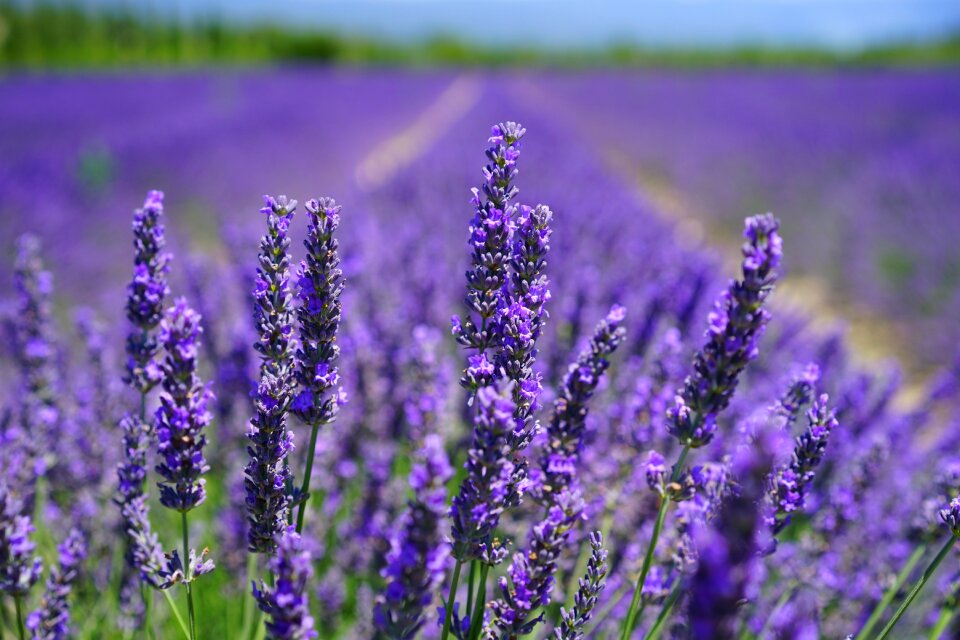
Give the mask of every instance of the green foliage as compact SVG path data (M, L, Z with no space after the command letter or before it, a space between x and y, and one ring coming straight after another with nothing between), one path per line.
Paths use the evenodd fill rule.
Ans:
M960 62L960 33L934 42L903 42L847 52L798 47L741 46L730 48L648 48L626 41L601 48L569 50L478 46L441 36L408 45L318 31L297 30L268 24L260 26L231 26L212 18L182 24L147 12L119 9L94 11L51 0L26 7L0 4L0 68L95 68L139 66L195 66L213 64L260 64L294 62L420 66L438 65L477 66L528 65L570 67L614 67L823 66L952 65Z

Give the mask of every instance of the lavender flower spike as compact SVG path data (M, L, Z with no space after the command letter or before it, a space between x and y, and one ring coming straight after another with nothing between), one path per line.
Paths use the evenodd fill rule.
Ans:
M824 455L830 434L838 425L833 411L827 408L828 395L822 394L807 413L807 417L809 425L806 431L796 439L796 445L790 463L776 471L771 483L770 496L775 512L770 518L774 535L780 533L789 522L792 513L803 509L807 490Z
M32 557L36 546L30 537L34 530L31 520L28 516L22 515L22 501L13 494L5 482L0 479L0 591L16 598L26 595L39 578L42 570L42 563L39 557Z
M254 318L259 337L254 346L261 356L260 379L254 404L256 412L247 434L249 459L245 471L244 483L248 522L248 548L254 552L270 553L275 549L277 540L285 529L290 506L286 488L291 476L286 462L293 445L292 435L287 430L286 414L292 398L295 343L293 337L293 320L288 229L297 203L282 196L264 196L265 207L260 210L267 216L267 232L260 240L259 263L254 291L255 307Z
M248 451L250 458L245 469L244 482L249 526L247 534L249 550L256 553L271 553L276 547L276 542L286 528L289 506L286 485L291 473L285 463L293 447L292 436L286 428L285 390L279 379L264 372L255 399L256 412L247 435L249 442Z
M269 586L261 582L259 586L253 585L253 596L257 600L259 607L269 618L266 624L267 636L272 640L307 640L318 637L309 611L307 591L313 572L311 554L305 548L301 537L291 527L279 538L276 553L270 560L270 567L275 579L275 586Z
M414 638L423 624L423 612L428 606L436 589L442 584L448 558L448 548L440 539L439 527L442 520L446 498L445 484L452 476L452 470L443 447L443 440L436 434L428 434L425 439L410 475L410 482L415 494L391 542L382 574L386 581L385 591L377 598L374 613L374 622L383 638L406 640Z
M268 218L268 232L260 241L259 263L254 288L255 306L254 319L260 338L254 346L261 356L261 371L265 370L287 385L292 385L293 354L296 347L293 334L293 314L291 300L289 265L290 261L288 229L298 203L283 196L276 197L264 196L265 205L261 210Z
M609 364L608 357L613 354L625 338L626 333L622 325L626 315L625 308L615 304L606 317L598 325L589 344L570 367L555 405L548 431L548 439L541 465L542 478L541 489L544 494L559 493L572 484L574 479L576 462L581 450L589 402Z
M296 357L296 378L300 391L292 406L293 411L308 425L320 425L332 422L336 416L338 405L337 386L339 382L339 374L336 365L340 350L336 340L341 314L341 294L344 288L337 241L333 236L339 225L341 207L331 198L321 198L308 201L305 206L309 218L308 235L305 241L306 257L297 274L300 304L296 312L300 329L300 345Z
M543 521L533 527L528 552L515 554L507 577L502 577L499 582L501 596L490 604L492 618L483 631L484 640L514 639L530 633L543 617L543 611L536 617L531 619L532 613L549 605L558 560L566 542L570 530L583 515L583 502L578 493L566 491L557 496Z
M84 536L77 528L70 530L64 542L58 547L59 563L51 571L46 583L45 593L40 609L31 613L27 621L27 627L31 630L33 640L64 640L70 636L69 623L70 608L68 600L74 584L80 575L80 568L86 556L87 550Z
M519 503L519 496L513 490L512 481L515 469L508 440L516 422L514 415L515 408L508 390L499 391L494 386L484 386L477 392L478 412L474 426L472 446L467 454L467 474L461 484L459 493L453 500L450 512L452 521L453 556L462 563L478 558L490 565L499 564L505 556L505 551L493 537L503 510Z
M511 201L519 191L511 182L517 174L516 162L520 152L520 140L526 131L520 125L509 122L493 127L486 154L490 162L483 170L485 200L481 200L479 191L474 188L472 201L476 212L470 226L470 244L473 250L470 270L466 273L468 287L465 301L471 315L462 321L455 315L452 320L453 333L460 344L477 350L479 357L485 358L488 348L498 348L501 343L501 333L496 314L507 306L504 289L507 282L513 229ZM472 391L490 382L491 375L475 376L469 368L460 383Z
M681 391L667 413L669 430L685 447L698 448L710 443L716 428L715 419L717 414L727 407L736 388L741 372L758 353L757 345L770 315L762 306L774 286L782 255L782 242L778 233L779 222L770 214L747 218L743 244L742 280L734 281L717 301L709 317L709 327L706 333L707 343L695 357L693 371L685 380Z
M711 524L702 524L696 535L700 563L690 581L690 595L688 615L691 638L736 638L736 624L739 605L748 592L749 582L756 574L760 558L758 554L758 536L762 520L759 508L769 474L774 444L771 438L760 437L753 446L743 448L733 463L735 476L739 482L740 492L727 500L719 514Z
M124 456L117 469L118 481L118 493L115 500L120 507L128 542L127 555L128 564L139 572L141 578L156 589L167 589L173 584L167 579L163 550L149 522L147 496L144 492L146 473L146 460L149 443L149 430L146 424L129 415L119 423L123 431Z
M170 255L164 251L165 244L164 227L162 223L163 207L163 192L150 191L143 206L134 213L133 229L135 253L134 262L134 276L127 289L127 316L133 327L127 338L127 382L142 393L146 393L160 382L161 373L157 358L158 346L154 332L162 318L165 298L170 293L166 278L169 269Z
M297 310L301 343L297 352L295 376L300 390L290 408L312 429L302 485L293 497L292 502L299 505L296 526L298 532L302 530L312 473L318 431L321 426L333 422L345 396L337 392L339 373L336 365L340 350L336 342L341 315L341 294L344 288L337 241L333 236L339 225L341 207L331 198L309 200L305 207L309 218L308 233L305 241L306 257L298 272L298 288L301 303Z
M569 612L562 608L560 614L561 619L558 628L554 630L554 640L579 640L584 637L584 627L591 618L599 596L605 587L605 579L608 568L606 564L607 551L603 549L603 541L602 534L598 531L590 534L589 540L592 550L591 556L588 562L585 576L579 579L579 588L575 596L573 609Z
M214 398L208 385L204 385L196 373L200 335L202 331L200 315L187 306L185 299L179 299L167 313L161 324L160 339L165 351L163 389L156 415L156 427L159 461L155 470L164 478L159 484L161 505L185 513L202 503L205 498L205 481L202 477L209 469L203 454L206 439L203 431L210 423L211 415L208 405Z

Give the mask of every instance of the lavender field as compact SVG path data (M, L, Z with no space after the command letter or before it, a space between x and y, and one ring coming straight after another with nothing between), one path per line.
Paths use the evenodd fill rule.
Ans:
M955 71L477 72L289 69L253 71L9 77L0 80L0 296L4 330L0 407L0 638L740 638L947 638L959 635L960 458L956 457L960 387L954 362L960 289L955 239L960 223L960 86ZM859 342L845 336L845 319L857 320Z

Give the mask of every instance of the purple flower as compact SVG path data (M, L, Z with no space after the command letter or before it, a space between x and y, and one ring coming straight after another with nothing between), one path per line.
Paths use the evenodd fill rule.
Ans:
M512 638L530 633L543 617L542 610L537 617L531 618L532 613L549 605L558 560L565 546L570 529L582 518L583 503L578 493L565 491L556 497L554 504L549 509L544 520L533 527L526 552L515 553L507 576L501 577L499 583L500 597L490 604L492 616L484 631L484 638Z
M156 534L152 530L148 514L147 495L143 492L147 473L146 462L150 431L149 427L132 416L128 415L119 423L123 432L124 456L117 469L118 483L118 493L115 499L120 508L127 540L127 563L139 573L140 578L155 588L164 589L171 585L165 574L165 561L163 551Z
M451 506L453 553L454 557L463 562L478 558L489 564L497 564L503 559L505 552L493 537L504 509L517 505L519 498L513 488L514 464L511 459L508 438L515 425L514 405L507 390L499 391L493 386L480 387L477 395L478 407L471 448L467 452L466 475Z
M308 201L305 206L309 220L307 238L304 242L306 257L297 274L300 305L296 312L300 330L300 345L296 355L296 379L301 389L310 393L301 394L292 409L308 425L328 424L334 420L340 405L337 401L337 386L340 381L336 365L340 350L336 342L341 315L341 296L344 286L337 241L334 235L339 225L341 207L331 198L321 198Z
M775 512L771 518L774 535L778 533L789 523L792 512L803 510L807 490L824 455L829 436L838 424L833 411L827 407L828 397L825 393L819 397L807 414L808 427L804 433L796 439L796 443L791 460L786 466L777 470L771 482L770 497Z
M11 492L5 481L0 480L0 591L17 598L26 595L39 578L42 570L42 563L39 557L34 557L35 545L31 538L34 528L29 517L22 514L23 508L21 500Z
M562 606L560 612L560 622L553 635L556 640L580 640L584 635L584 628L586 624L592 617L593 611L597 604L599 596L605 587L605 579L608 568L606 564L607 552L603 547L603 538L601 533L597 531L590 534L591 554L584 577L579 578L579 586L574 599L574 605L571 611L566 611Z
M259 607L268 617L266 628L268 636L271 640L308 640L317 637L313 619L310 614L307 594L309 583L313 575L312 559L299 534L291 527L277 541L276 553L270 559L270 568L274 577L274 586L269 586L262 582L253 586L253 596L257 600Z
M293 322L292 299L289 268L290 262L288 229L297 205L296 200L289 200L284 196L272 197L264 195L265 207L260 210L267 215L268 232L261 239L254 296L255 300L254 319L259 338L254 347L261 356L261 368L277 378L288 387L292 385L293 354L296 347L292 330Z
M446 496L445 484L453 475L440 437L434 433L426 436L410 474L410 482L414 495L391 540L382 575L386 581L386 586L376 601L374 620L378 629L388 637L406 640L415 636L423 624L423 612L428 607L437 588L442 584L449 552L440 535L440 525L443 519Z
M31 631L33 640L64 640L70 636L69 623L70 608L68 600L74 584L79 577L81 566L86 557L87 547L83 534L77 529L71 529L65 540L58 548L59 563L52 568L46 583L43 600L39 609L31 613L27 620L27 626Z
M571 364L555 404L547 435L547 442L541 462L542 478L541 490L546 494L560 493L574 482L575 464L582 449L589 403L604 373L610 365L609 358L625 339L626 332L622 325L625 318L624 308L615 305L605 319L598 324L588 346L580 353L576 362ZM563 460L565 464L557 465L558 460Z
M699 556L698 566L689 583L688 621L691 636L699 638L735 638L739 605L749 592L751 580L758 575L759 561L757 538L762 520L758 505L763 495L770 468L773 445L769 439L761 437L754 446L741 448L733 464L733 472L739 483L739 491L725 501L720 512L711 524L698 527L695 535Z
M179 299L167 313L160 326L160 340L165 350L163 390L155 417L159 461L155 470L164 478L159 484L163 506L182 512L187 512L202 503L205 498L205 480L201 477L210 469L202 453L206 442L204 431L212 419L208 405L214 400L209 386L203 384L197 375L197 362L198 342L202 329L200 315L187 306L185 299Z
M255 401L256 412L247 434L250 458L244 473L245 500L249 524L247 533L248 547L251 552L270 553L276 548L277 541L286 528L289 506L286 486L291 476L286 460L293 447L292 436L286 429L286 411L283 405L285 390L277 378L265 372L262 377Z
M727 407L738 383L741 372L757 354L757 343L770 316L762 306L773 287L782 255L782 245L778 233L779 223L771 214L747 218L743 244L742 280L734 281L716 302L709 318L706 344L695 356L692 373L686 378L673 408L668 411L668 430L683 445L695 448L704 446L714 437L716 415Z
M940 516L943 521L949 528L953 536L960 537L960 497L956 497L952 499L947 507L941 510Z
M144 394L160 382L159 370L156 364L158 346L154 332L162 318L165 300L169 292L167 277L171 255L164 251L165 244L164 227L162 222L163 210L163 193L158 191L150 191L147 196L143 208L135 210L133 224L134 248L134 276L127 289L126 309L128 318L132 326L127 341L127 381L135 388Z

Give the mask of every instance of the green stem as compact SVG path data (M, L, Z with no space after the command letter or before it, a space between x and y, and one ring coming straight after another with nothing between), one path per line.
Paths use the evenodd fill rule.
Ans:
M943 607L935 625L928 636L928 640L939 640L950 624L956 614L956 610L950 607Z
M184 582L186 590L188 605L188 610L190 637L191 640L196 640L196 630L195 615L192 588L192 574L189 559L189 533L187 517L187 511L182 511L181 516L183 544L183 563L185 575Z
M470 570L468 580L467 605L465 613L466 616L472 618L474 592L476 581L476 571L478 563L478 560L473 560L470 566Z
M939 566L946 557L956 541L957 535L951 535L933 560L926 568L894 615L881 632L876 640L882 640L888 636L890 632L925 585L934 574Z
M173 614L181 629L185 637L189 640L190 638L190 634L187 625L173 599L169 592L169 589L164 589L160 591L165 597Z
M248 553L246 571L246 580L243 588L242 607L242 629L240 637L244 639L248 638L253 620L254 607L252 606L252 597L245 597L249 593L245 591L253 583L256 570L256 555L253 553Z
M621 631L621 640L628 640L636 625L643 587L648 573L651 567L658 540L663 526L670 502L669 494L662 497L650 542L647 548L640 574L637 580L630 606ZM679 477L684 463L691 449L690 445L685 445L673 469L670 480L671 483L676 482Z
M449 634L450 626L452 618L452 612L455 601L462 566L462 562L458 559L455 564L454 571L452 576L450 589L447 600L443 627L441 634L441 640L446 640Z
M22 607L22 596L16 595L14 597L16 613L17 627L20 640L26 640L26 635L25 631Z
M654 640L659 637L663 625L668 618L682 591L682 582L678 581L677 585L673 589L668 598L664 603L658 616L654 624L646 634L645 640Z
M468 634L468 639L473 640L480 637L486 600L486 584L489 567L485 562L480 569L480 580L477 590L477 597L475 605L475 609L472 614L470 628Z
M148 638L155 639L156 637L155 630L153 624L153 601L152 592L147 588L145 584L141 582L141 595L145 605L145 617L144 622L145 630L145 634Z
M771 610L760 631L757 635L758 638L766 637L766 633L772 621L776 615L789 601L794 594L797 588L796 582L787 586Z
M298 507L296 530L298 534L302 532L309 489L311 478L316 446L320 424L316 423L311 426L311 436L307 456L305 472L300 494L301 501Z
M883 596L860 631L856 636L854 640L865 640L871 633L906 581L912 573L915 567L925 554L929 547L929 544L921 544L916 548Z

